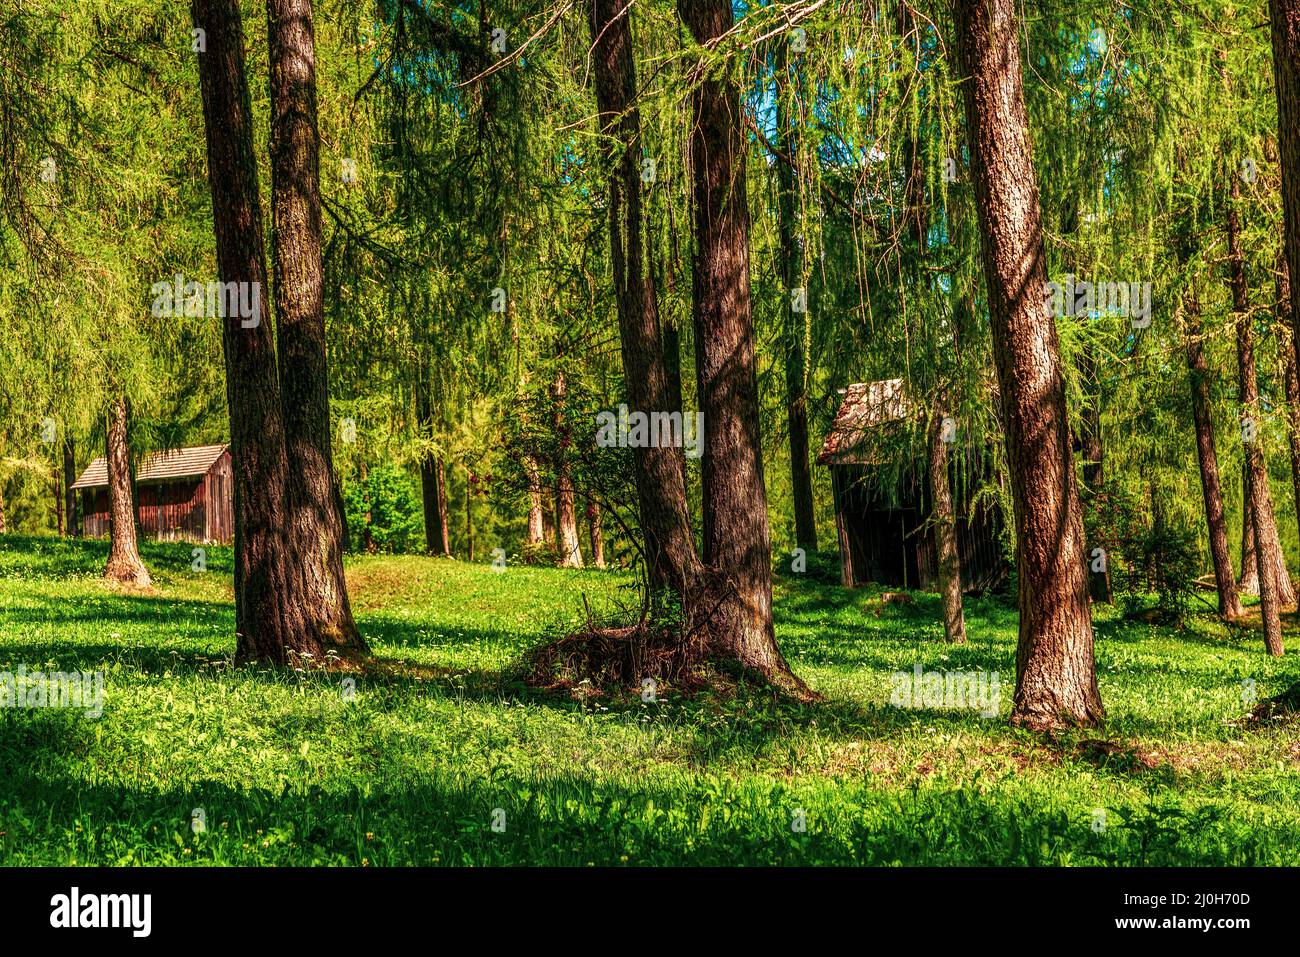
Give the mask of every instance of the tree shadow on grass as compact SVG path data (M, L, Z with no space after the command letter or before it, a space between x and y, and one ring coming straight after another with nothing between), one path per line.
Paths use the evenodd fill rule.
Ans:
M276 788L203 778L160 788L80 779L72 763L53 750L37 754L37 762L16 761L13 752L0 744L0 768L7 785L0 797L0 865L28 864L415 865L838 865L1267 864L1296 863L1300 824L1262 830L1218 815L1176 814L1171 824L1127 826L1128 820L1153 820L1148 806L1128 806L1102 834L1092 831L1092 810L1027 792L986 793L967 788L883 789L847 781L813 792L776 781L692 776L615 781L566 772L540 777L503 774L490 779L436 771L403 780L380 775L373 780L308 783L309 774ZM192 824L201 816L204 826L198 834Z

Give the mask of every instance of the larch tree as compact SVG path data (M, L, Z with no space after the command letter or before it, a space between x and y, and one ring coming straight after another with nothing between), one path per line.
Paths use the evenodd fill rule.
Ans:
M277 356L286 459L288 542L304 581L303 604L316 640L327 651L349 656L363 655L368 649L352 617L343 568L343 521L332 456L328 366L326 356L321 249L321 212L316 93L315 46L311 0L267 0L271 107L272 254Z
M139 587L148 587L151 583L151 577L138 552L136 518L128 441L128 404L124 396L119 394L111 399L106 424L106 453L109 517L109 554L105 571L105 578Z
M694 239L692 315L695 335L697 391L705 436L702 460L703 561L720 575L720 593L710 632L720 651L778 683L800 692L802 684L791 672L776 643L772 615L772 569L766 493L762 461L754 335L750 286L749 223L740 90L725 68L703 61L694 73L691 94L690 158ZM678 0L679 13L698 46L713 53L734 25L730 0Z
M198 57L219 280L245 290L258 309L246 320L236 314L222 318L233 471L235 552L236 660L296 666L324 661L324 650L312 625L313 614L304 601L304 581L287 532L290 522L286 446L273 336L267 305L261 205L253 140L253 118L246 74L242 20L237 0L192 0L191 18L203 41Z
M1028 130L1014 0L955 0L957 44L964 84L968 142L981 235L992 338L1000 388L1013 499L1020 613L1016 690L1011 718L1014 723L1038 729L1097 724L1104 716L1096 675L1082 516L1073 463L1057 330L1045 303L1047 273L1037 185Z

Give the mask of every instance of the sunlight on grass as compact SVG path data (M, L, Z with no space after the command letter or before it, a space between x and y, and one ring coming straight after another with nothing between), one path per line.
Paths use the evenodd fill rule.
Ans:
M650 704L631 692L625 699L586 704L529 692L509 668L525 649L584 620L584 599L597 616L635 601L629 577L516 566L496 575L488 565L415 557L363 557L348 563L354 608L384 669L355 680L355 695L341 676L234 668L229 550L209 548L207 573L191 572L188 544L144 546L157 585L150 593L126 593L98 581L105 543L0 538L0 669L105 671L106 702L99 720L68 709L0 709L0 864L764 864L1300 864L1300 753L1293 726L1251 732L1232 724L1248 710L1242 692L1252 680L1261 698L1300 677L1294 653L1279 662L1264 656L1258 636L1195 618L1185 632L1121 620L1111 608L1097 611L1098 664L1108 728L1051 739L1010 729L1005 722L1014 683L1015 609L989 597L968 602L969 645L943 645L936 596L914 593L914 604L881 608L875 594L784 577L777 581L778 638L796 670L828 698L817 706L776 703L754 690L727 701L684 698L668 687ZM890 707L890 674L919 664L926 670L993 672L1002 681L1001 714ZM200 807L207 827L197 834L190 823Z

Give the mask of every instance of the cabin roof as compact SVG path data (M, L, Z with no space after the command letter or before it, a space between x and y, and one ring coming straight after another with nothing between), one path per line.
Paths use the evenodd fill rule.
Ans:
M147 482L162 482L205 475L228 448L226 444L219 444L161 451L148 454L137 469L136 481L140 483ZM101 457L94 460L70 488L75 489L93 488L106 486L108 481L106 459Z
M848 388L817 461L821 465L873 464L875 460L870 449L863 446L869 434L883 425L903 421L912 414L913 404L907 396L903 379L889 379L872 382L852 384Z

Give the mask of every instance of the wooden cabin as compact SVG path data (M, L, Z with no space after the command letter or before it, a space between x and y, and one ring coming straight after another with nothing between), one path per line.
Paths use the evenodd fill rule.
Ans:
M817 462L830 468L841 559L841 580L847 588L870 582L892 587L934 590L938 585L937 554L931 518L927 456L906 453L905 433L915 417L925 415L908 399L902 379L849 385ZM1010 569L1000 545L1003 524L998 506L982 500L972 511L969 505L978 482L958 472L962 465L952 456L950 480L956 514L956 533L964 592L994 589L1006 581ZM900 463L889 458L900 455L907 459Z
M145 457L134 477L140 533L151 540L178 540L226 544L233 540L233 488L231 455L227 445L212 445L155 452ZM81 493L83 534L88 537L104 537L109 530L108 480L106 459L101 457L92 462L72 487Z

